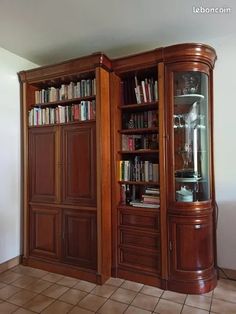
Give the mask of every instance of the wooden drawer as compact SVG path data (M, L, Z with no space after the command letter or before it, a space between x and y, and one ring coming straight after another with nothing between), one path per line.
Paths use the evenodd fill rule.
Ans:
M146 248L154 250L159 250L160 248L160 238L159 234L155 233L146 232L140 231L135 231L124 228L120 228L119 233L119 243L120 245L124 245L131 246L139 248Z
M145 250L140 250L120 247L119 250L119 261L120 267L128 267L130 268L139 270L143 272L144 271L150 272L159 273L160 269L160 257L159 253L151 251Z
M119 225L122 226L127 226L140 228L144 229L148 229L154 231L159 231L159 212L153 212L134 210L126 210L120 209L119 220Z

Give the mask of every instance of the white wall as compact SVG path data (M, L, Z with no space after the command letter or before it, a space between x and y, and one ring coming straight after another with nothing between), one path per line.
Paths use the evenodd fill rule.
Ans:
M9 52L4 49L0 48L0 263L20 255L20 111L19 84L17 74L20 71L38 66L30 62Z
M214 93L215 117L214 121L215 167L216 198L219 206L219 216L217 232L218 252L218 264L222 267L236 270L236 41L234 36L228 36L212 40L209 44L215 48L217 53L218 59L216 62L214 74Z

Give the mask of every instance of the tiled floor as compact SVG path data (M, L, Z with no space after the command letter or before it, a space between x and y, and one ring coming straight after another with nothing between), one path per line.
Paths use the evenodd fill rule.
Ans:
M41 313L46 314L62 314L66 313L77 314L89 314L93 313L106 314L153 314L157 313L172 314L197 314L214 313L227 314L236 313L236 282L223 279L219 280L217 288L212 292L202 295L188 295L167 291L133 282L111 278L104 286L97 286L91 283L76 279L59 275L36 269L20 265L12 269L0 274L0 314L6 314L10 313L23 314Z

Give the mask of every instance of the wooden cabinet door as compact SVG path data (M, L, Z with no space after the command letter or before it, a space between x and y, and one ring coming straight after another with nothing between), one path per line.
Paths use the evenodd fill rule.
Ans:
M169 265L170 271L170 276L172 280L186 281L203 279L209 275L214 263L213 250L213 225L211 215L207 216L195 218L185 217L170 217L170 261Z
M59 209L47 207L48 206L35 206L30 207L30 255L35 256L41 256L46 258L55 259L59 258L60 245L59 241L60 237L60 214Z
M63 213L63 238L64 242L63 249L63 258L65 262L80 266L81 267L92 269L96 269L97 253L97 240L96 217L96 212L91 211L87 211L69 210L65 209Z
M57 127L53 127L37 128L31 128L29 131L29 187L29 195L30 201L47 202L56 202L58 198L57 191L58 173L57 169L58 165L57 154Z
M92 206L96 206L96 132L96 126L95 122L88 122L80 125L70 125L62 127L62 163L63 167L62 176L62 193L63 203Z

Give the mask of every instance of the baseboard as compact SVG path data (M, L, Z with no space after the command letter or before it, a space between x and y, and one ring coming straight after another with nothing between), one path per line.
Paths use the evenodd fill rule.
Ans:
M225 279L231 279L236 280L236 270L223 268L219 268L219 274L220 278Z
M0 273L1 273L16 266L20 264L20 261L21 257L19 256L16 257L11 259L1 264L0 265Z

